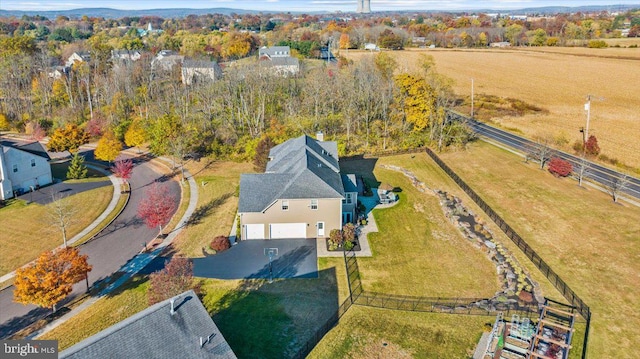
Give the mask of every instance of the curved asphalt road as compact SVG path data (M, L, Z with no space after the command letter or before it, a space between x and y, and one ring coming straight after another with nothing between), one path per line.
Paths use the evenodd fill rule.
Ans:
M144 243L148 243L155 238L158 233L157 229L149 229L136 215L138 205L144 196L145 189L156 180L163 181L168 178L157 172L156 166L143 160L137 162L130 181L132 191L128 204L116 220L91 241L80 246L81 253L87 254L93 269L89 274L89 284L92 285L97 281L104 279L118 270L141 250ZM42 318L52 311L44 309L31 305L24 305L13 302L13 286L0 292L0 338L5 338L28 325ZM73 293L57 306L59 307L87 289L84 281L75 285ZM168 180L163 183L169 186L170 193L180 199L180 186L175 180ZM93 157L91 152L88 157Z
M496 128L469 118L460 114L450 111L449 115L451 119L465 121L478 135L486 137L495 141L526 153L528 148L534 147L536 143L527 139ZM598 164L588 160L588 168L584 175L584 179L589 179L607 188L615 180L621 178L624 174ZM621 192L635 199L640 199L640 179L631 176L627 176L628 182ZM573 167L577 168L582 158L554 149L554 153L559 157L572 163Z

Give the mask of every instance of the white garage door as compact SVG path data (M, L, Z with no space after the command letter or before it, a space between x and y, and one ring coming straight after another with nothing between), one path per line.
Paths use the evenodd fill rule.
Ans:
M265 239L264 224L247 224L246 227L246 234L245 238L248 239Z
M307 227L306 223L281 223L277 224L270 224L270 230L271 236L269 237L273 239L292 238L306 238L306 231Z

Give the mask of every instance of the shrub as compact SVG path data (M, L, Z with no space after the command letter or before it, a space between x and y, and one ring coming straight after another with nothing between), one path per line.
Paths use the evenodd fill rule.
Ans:
M218 236L214 238L210 244L211 249L217 251L215 252L220 252L230 248L231 246L229 238L225 236Z
M599 147L597 138L593 135L590 135L585 145L585 151L587 155L592 156L598 156L600 153L600 147Z
M351 243L355 242L355 227L353 223L348 223L343 226L342 234L342 238L344 242L351 242Z
M557 157L553 157L549 162L548 171L557 177L566 177L573 171L572 165L570 162Z
M342 231L338 229L333 229L330 231L329 244L329 250L336 250L341 244L342 246L343 238Z
M588 43L588 48L605 48L608 46L606 42L603 40L590 40Z

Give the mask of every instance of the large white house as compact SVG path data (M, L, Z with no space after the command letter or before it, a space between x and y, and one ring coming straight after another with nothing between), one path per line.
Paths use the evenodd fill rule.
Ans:
M4 141L0 143L0 200L8 199L13 197L17 194L28 192L41 186L47 185L52 183L52 177L51 168L49 162L50 158L42 145L38 142L34 142L21 145Z

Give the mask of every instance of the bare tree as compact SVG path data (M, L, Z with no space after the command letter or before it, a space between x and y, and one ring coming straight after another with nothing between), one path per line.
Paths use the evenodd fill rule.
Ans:
M67 234L70 227L76 223L76 216L78 212L69 201L64 201L63 197L52 193L51 197L52 201L48 206L48 221L51 226L61 231L64 247L67 248Z
M579 182L579 186L582 186L583 180L585 176L589 173L589 170L591 166L590 162L585 158L581 157L579 161L577 161L574 165L574 173Z
M532 144L526 148L525 163L530 159L534 160L540 164L540 169L543 169L545 164L550 160L553 155L554 150L550 146L548 140L544 139L539 141Z
M607 192L612 196L613 201L617 203L621 193L627 186L629 182L629 176L626 174L621 174L618 176L612 176L608 181L606 185Z

